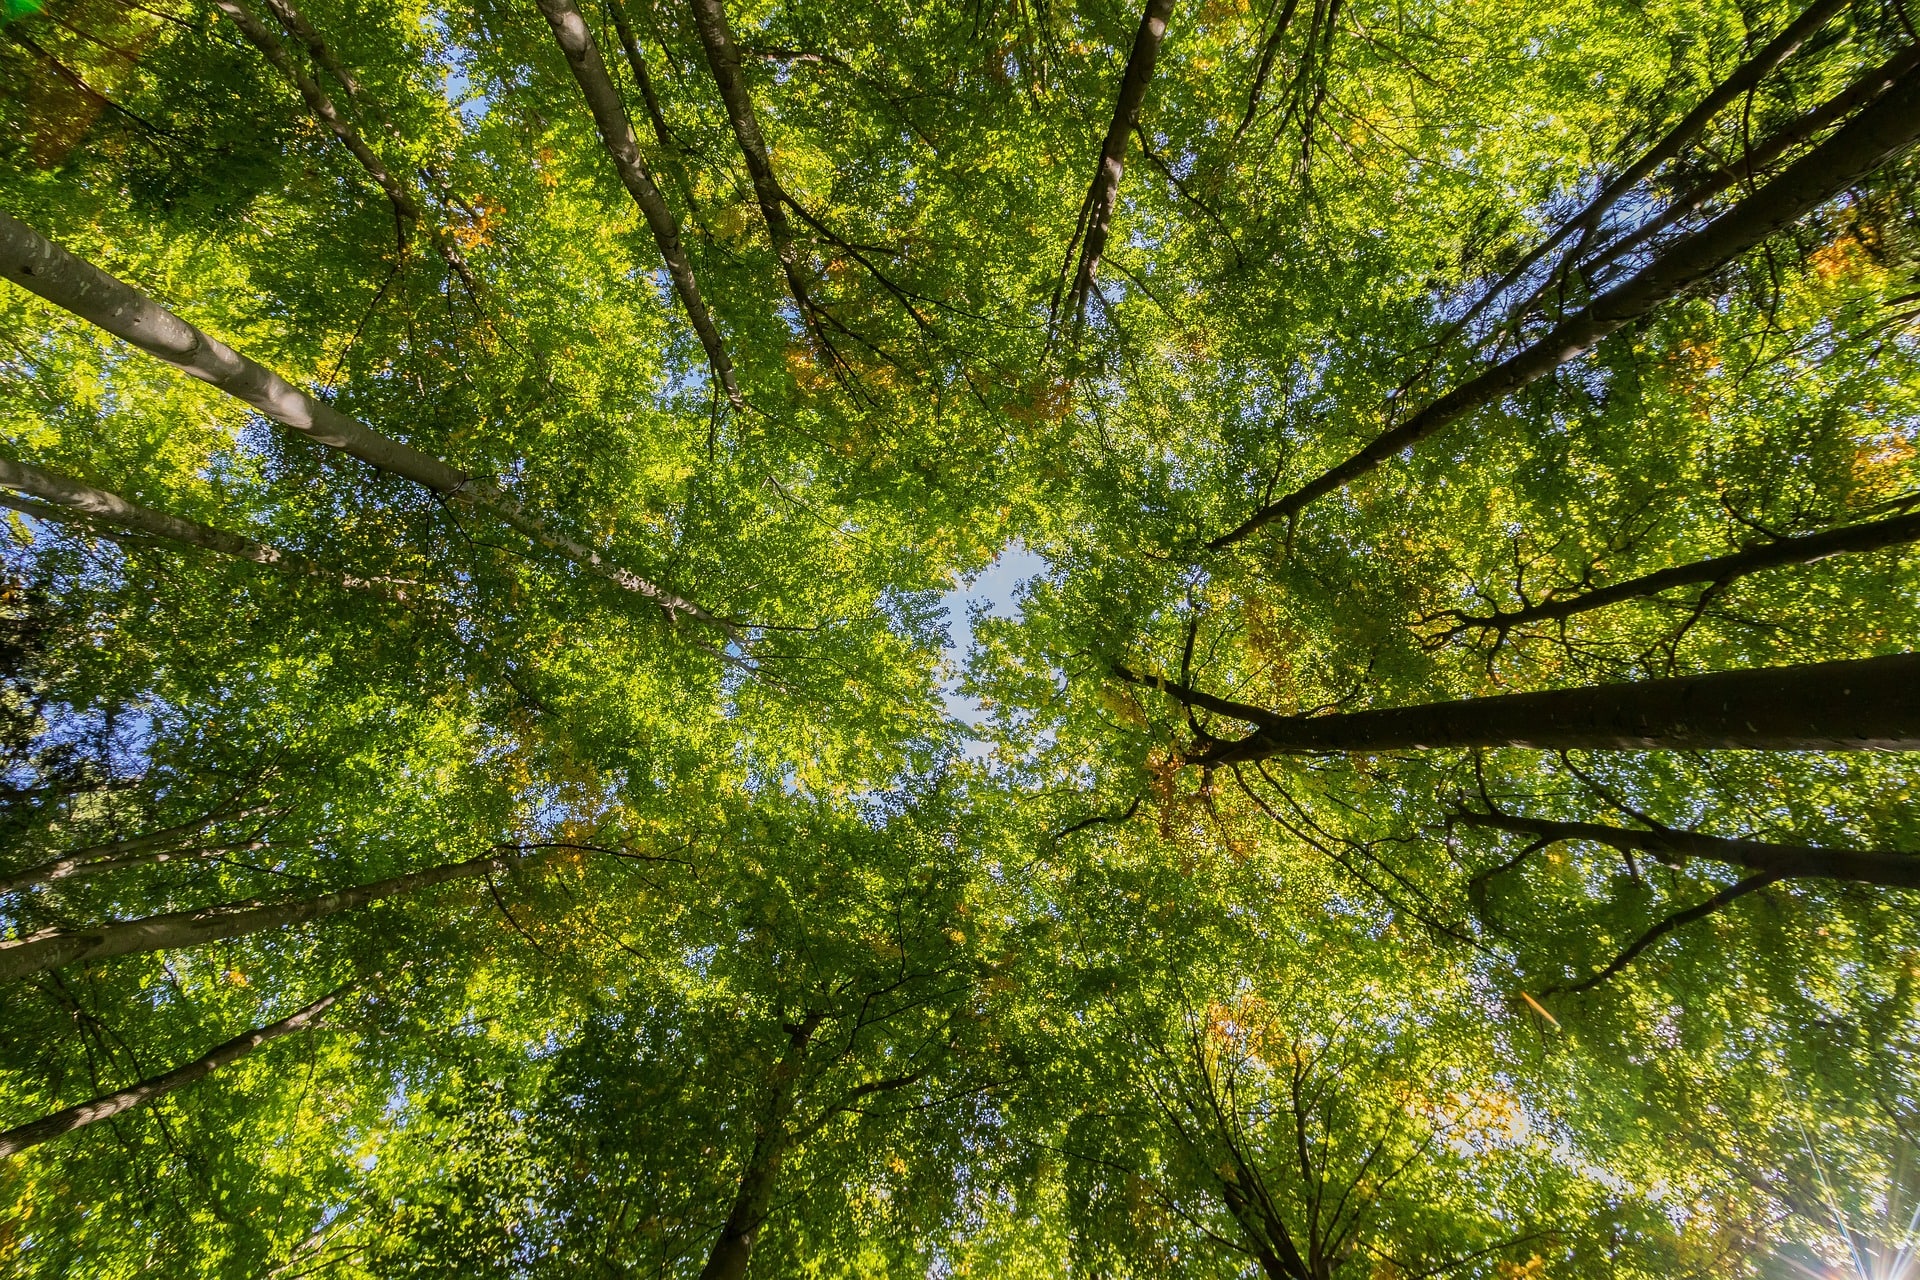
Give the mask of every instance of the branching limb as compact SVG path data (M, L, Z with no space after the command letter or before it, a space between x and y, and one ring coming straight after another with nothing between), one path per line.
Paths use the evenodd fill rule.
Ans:
M164 1095L196 1081L245 1056L269 1041L312 1028L324 1013L355 988L351 985L336 990L282 1020L248 1031L220 1045L194 1061L137 1084L0 1133L0 1157L7 1157L75 1130L143 1106Z
M1750 839L1721 837L1674 829L1641 831L1598 823L1553 821L1499 813L1456 813L1451 820L1461 825L1536 837L1529 849L1565 841L1585 841L1632 853L1646 853L1666 860L1696 858L1749 868L1777 878L1841 880L1889 887L1920 888L1920 854L1890 851L1867 851L1778 844Z
M1572 984L1551 986L1541 990L1542 997L1583 992L1601 984L1619 973L1648 948L1673 931L1719 911L1739 898L1763 888L1781 878L1781 873L1764 872L1722 889L1703 902L1667 917L1653 926L1626 948L1601 970Z

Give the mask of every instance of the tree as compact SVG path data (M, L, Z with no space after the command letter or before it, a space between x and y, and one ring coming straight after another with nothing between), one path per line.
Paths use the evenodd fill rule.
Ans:
M1455 1276L1721 1276L1844 1263L1845 1224L1889 1219L1914 1124L1916 795L1920 368L1920 41L1901 1L1056 4L550 0L364 8L329 0L49 0L0 10L0 988L0 1131L46 1138L0 1159L0 1255L11 1275L320 1274ZM321 1016L295 1005L357 983Z

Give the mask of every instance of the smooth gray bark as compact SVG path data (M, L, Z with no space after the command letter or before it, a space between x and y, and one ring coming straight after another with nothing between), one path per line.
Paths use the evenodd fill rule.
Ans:
M405 896L438 884L503 872L523 859L518 856L492 854L458 863L442 865L289 903L234 902L201 909L112 922L84 930L52 930L0 943L0 980L15 979L51 968L129 954L197 946L258 932L281 929L387 899Z
M0 458L0 485L40 498L57 518L95 521L354 589L370 590L393 599L406 600L408 595L397 583L338 573L308 559L244 537L134 504L108 491L97 489L53 472Z
M411 446L388 437L287 383L283 378L189 324L136 289L74 255L7 214L0 212L0 274L48 301L257 409L266 417L320 445L349 454L382 471L417 483L448 501L494 515L542 547L571 560L593 574L647 599L676 621L682 614L734 636L736 629L674 593L603 558L598 552L551 528L491 482L476 479Z
M589 29L573 0L536 0L580 88L617 173L643 215L660 250L685 311L730 402L743 405L731 361L700 292L681 241L679 224L647 169L618 91L609 75Z
M243 821L267 811L263 806L224 813L216 813L146 834L77 849L43 863L0 876L0 893L9 893L26 886L92 873L92 869L103 864L134 865L130 860L144 859L156 854L164 857L169 850L192 848L186 843L208 828L222 822Z

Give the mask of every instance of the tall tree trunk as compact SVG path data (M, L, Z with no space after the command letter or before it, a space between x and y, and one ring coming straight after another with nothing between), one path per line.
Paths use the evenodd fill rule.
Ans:
M1249 89L1247 106L1232 137L1232 142L1236 147L1243 138L1258 112L1263 94L1281 45L1289 29L1298 5L1298 0L1284 0L1284 4L1265 42L1254 79Z
M395 178L350 121L345 118L315 79L292 57L277 35L238 0L214 0L215 5L231 20L244 37L260 51L274 67L293 83L316 118L344 145L386 195L394 209L404 242L405 231L421 221L421 209L411 193Z
M185 843L211 826L228 821L241 821L267 811L263 806L226 813L218 812L191 821L145 834L77 849L38 865L0 876L0 893L9 893L26 886L91 873L90 869L101 863L122 864L122 860L147 857L158 852L186 847Z
M607 9L628 64L642 97L652 130L660 147L669 152L677 149L665 120L644 55L622 0L607 0Z
M684 614L734 637L736 629L693 603L601 557L598 552L553 529L491 482L472 477L409 445L377 433L363 423L301 391L276 374L192 326L129 285L72 254L9 215L0 212L0 273L42 298L247 403L272 420L321 445L353 456L378 469L421 485L447 501L492 514L544 548L570 559L587 571L649 600L675 621Z
M1771 165L1789 150L1857 110L1894 86L1903 74L1920 65L1920 45L1909 45L1884 63L1857 78L1848 87L1771 134L1673 198L1668 208L1631 230L1581 256L1577 269L1584 273L1619 260L1696 211L1726 189Z
M1148 0L1124 71L1113 115L1102 147L1100 160L1083 205L1080 221L1084 237L1067 308L1077 341L1084 319L1085 309L1109 235L1130 136L1137 124L1172 7L1172 0Z
M248 1031L220 1045L194 1061L137 1084L0 1133L0 1159L84 1127L135 1109L244 1057L270 1041L311 1028L324 1013L354 988L350 985L336 990L282 1020Z
M1720 267L1867 176L1920 137L1920 72L1909 71L1887 92L1829 138L1707 226L1676 241L1643 270L1565 320L1532 345L1454 389L1292 493L1262 507L1240 525L1206 544L1213 551L1232 545L1276 520L1291 519L1311 501L1337 490L1476 411L1546 375L1668 299L1692 289Z
M1636 830L1595 823L1554 821L1494 813L1465 812L1454 816L1461 825L1532 836L1540 842L1588 841L1628 852L1644 853L1663 859L1699 858L1750 868L1782 878L1836 879L1892 887L1920 887L1920 854L1883 851L1866 851L1777 844L1744 838L1728 838L1672 829Z
M1593 200L1526 255L1448 330L1448 336L1464 331L1483 310L1522 278L1539 262L1578 232L1583 238L1597 228L1608 211L1625 195L1667 161L1673 159L1712 119L1743 95L1821 29L1843 6L1845 0L1816 0L1795 21L1719 84L1656 144L1603 188Z
M1267 1280L1314 1280L1282 1223L1270 1218L1265 1204L1259 1203L1234 1178L1217 1174L1229 1215L1234 1219Z
M77 516L243 560L354 589L368 590L402 602L409 597L403 586L386 579L369 579L336 572L308 559L253 540L134 504L108 491L96 489L56 473L0 458L0 486L19 490L52 505L52 512L35 512L71 521Z
M1832 529L1815 534L1784 537L1734 554L1671 567L1600 588L1559 597L1512 611L1497 611L1489 615L1450 614L1459 624L1450 635L1469 628L1492 629L1502 633L1528 623L1561 619L1633 599L1654 596L1678 586L1729 582L1767 569L1815 562L1837 554L1870 552L1920 540L1920 511L1886 519Z
M1189 764L1222 765L1279 755L1515 746L1567 750L1920 750L1920 652L1883 657L1507 695L1322 716L1285 716L1116 667L1120 679L1159 689L1191 708L1210 710L1257 725L1253 733L1232 742L1206 736L1184 757Z
M584 96L605 147L622 182L641 211L660 250L685 311L729 400L737 406L744 404L728 354L700 292L681 241L679 224L647 169L618 92L609 75L589 29L573 0L536 0Z
M823 1019L811 1013L799 1024L788 1027L789 1045L772 1074L770 1097L756 1130L753 1146L727 1218L698 1280L740 1280L746 1273L757 1234L770 1210L782 1162L790 1145L789 1121L796 1103L799 1079L812 1037Z
M690 0L696 27L725 109L744 158L759 207L790 292L807 325L825 344L816 322L817 307L810 298L785 209L785 195L773 171L770 156L746 84L724 6L724 0Z
M86 930L50 930L0 943L0 980L15 979L55 967L135 953L192 947L248 934L284 928L387 899L407 896L437 884L503 872L525 858L496 853L454 864L446 864L289 903L272 904L244 901L105 924Z
M216 859L224 855L252 852L268 847L265 841L246 841L219 844L178 846L171 848L155 848L85 857L67 856L0 878L0 895L31 886L92 877L134 867L198 859Z

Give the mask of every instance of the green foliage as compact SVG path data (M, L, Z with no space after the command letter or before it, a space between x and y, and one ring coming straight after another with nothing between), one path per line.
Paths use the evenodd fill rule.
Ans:
M1220 536L1564 322L1913 81L1910 6L1851 0L1696 131L1659 150L1674 125L1800 14L1785 2L1204 1L1175 5L1126 163L1084 330L1061 312L1139 11L1104 2L730 3L725 11L795 239L783 265L690 9L640 0L581 4L739 377L744 405L727 401L547 22L533 3L246 2L335 106L333 124L208 0L0 3L0 208L339 410L504 492L576 552L302 436L13 283L0 290L0 456L318 564L314 575L198 549L0 490L0 942L325 894L487 856L489 872L199 945L165 945L0 982L0 1130L148 1081L351 982L322 1024L0 1163L0 1266L19 1276L721 1276L727 1240L746 1240L751 1276L1266 1276L1270 1280L1831 1275L1900 1280L1848 1257L1849 1231L1890 1259L1911 1214L1920 1037L1915 890L1572 840L1539 843L1476 819L1503 817L1920 857L1912 754L1496 748L1290 755L1199 769L1190 758L1268 716L1314 715L1907 652L1920 622L1920 561L1910 541L1686 584L1511 627L1488 619L1792 537L1910 515L1920 501L1920 160L1899 154L1613 333L1252 537ZM943 646L948 594L1025 549L1042 565L957 654ZM1527 256L1650 151L1643 178L1535 264ZM673 615L607 575L612 565L705 612Z

